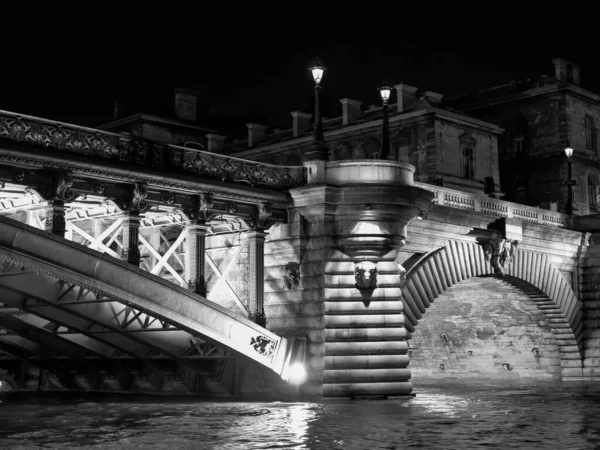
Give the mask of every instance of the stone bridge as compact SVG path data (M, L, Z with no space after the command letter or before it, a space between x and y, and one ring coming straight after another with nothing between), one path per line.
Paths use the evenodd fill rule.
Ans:
M2 112L0 118L0 244L0 379L18 389L183 393L199 395L315 396L406 395L421 378L528 378L578 380L600 377L599 301L597 294L596 219L570 216L413 181L414 166L382 160L320 162L308 160L303 167L278 167L180 147L136 142L124 136ZM288 383L295 362L303 362L308 376L300 385Z

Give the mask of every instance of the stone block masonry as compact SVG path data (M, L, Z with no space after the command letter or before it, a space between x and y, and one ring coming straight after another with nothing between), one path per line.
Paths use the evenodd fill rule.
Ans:
M354 265L349 257L329 261L325 275L328 282L325 288L326 298L324 303L325 315L325 365L323 385L323 395L329 397L371 395L405 395L411 393L410 374L404 323L403 306L401 299L399 270L395 261L380 261L377 265L379 272L379 287L374 289L359 289L355 287Z
M513 379L517 378L540 379L561 379L561 361L559 345L548 322L548 318L528 295L499 278L491 277L476 277L460 282L440 295L428 309L409 341L411 360L411 370L415 383L420 379L444 379L448 377Z

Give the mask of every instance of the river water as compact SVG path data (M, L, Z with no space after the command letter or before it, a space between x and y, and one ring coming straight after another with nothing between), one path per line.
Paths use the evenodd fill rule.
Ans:
M379 401L328 401L319 403L151 401L104 402L45 400L18 402L4 401L0 406L0 449L66 448L105 449L344 449L469 449L473 448L532 449L600 449L600 384L583 384L494 382L465 384L455 383L415 385L416 397Z

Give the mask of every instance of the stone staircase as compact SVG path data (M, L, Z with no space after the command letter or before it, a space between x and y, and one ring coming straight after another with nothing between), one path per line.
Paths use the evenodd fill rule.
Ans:
M573 333L571 326L558 307L546 294L529 283L516 277L508 276L498 278L506 283L517 288L530 298L544 315L545 319L550 326L557 345L559 350L561 365L562 380L579 379L584 375L582 369L582 354L581 350L582 344L577 342Z
M326 280L329 280L326 288L325 311L325 365L323 383L323 397L390 396L411 394L412 388L410 381L409 358L407 354L406 332L399 283L399 273L397 265L394 261L386 261L377 263L379 287L373 290L361 291L355 287L354 263L347 261L335 261L326 265Z

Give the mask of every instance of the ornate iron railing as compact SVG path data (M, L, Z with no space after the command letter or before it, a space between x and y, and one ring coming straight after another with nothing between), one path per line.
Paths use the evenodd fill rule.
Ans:
M96 129L83 127L0 110L0 139L16 142L22 142L48 149L70 152L172 171L182 171L195 173L203 177L224 181L271 189L293 188L305 184L306 180L305 168L301 166L279 166L236 158L174 145L168 145L136 139L126 136Z
M486 195L482 194L469 193L422 183L416 181L414 185L430 191L435 194L434 202L441 205L472 211L477 211L494 216L520 219L524 221L563 228L569 228L569 216L565 214L491 198Z

